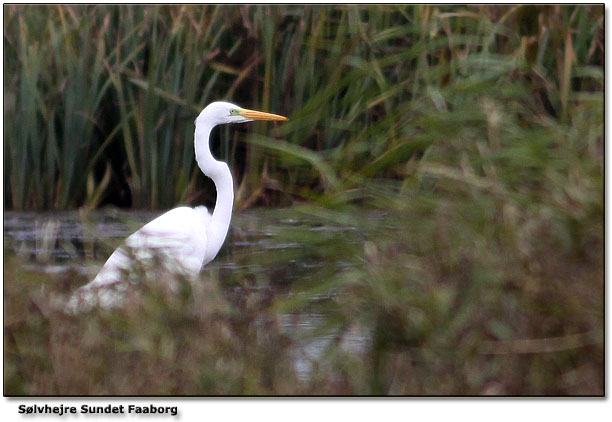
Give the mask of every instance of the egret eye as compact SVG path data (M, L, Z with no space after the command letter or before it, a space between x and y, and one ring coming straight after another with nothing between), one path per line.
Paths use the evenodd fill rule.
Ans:
M230 111L230 115L238 115L239 113L240 112L236 109L231 109Z

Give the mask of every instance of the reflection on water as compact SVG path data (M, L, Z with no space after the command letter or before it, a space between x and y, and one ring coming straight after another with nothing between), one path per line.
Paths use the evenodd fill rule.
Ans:
M264 288L274 290L274 286L283 286L272 294L289 294L286 287L296 280L307 280L321 267L326 266L338 271L349 270L352 263L340 260L332 261L319 240L324 239L330 244L339 239L342 244L361 242L362 233L350 225L330 225L302 215L291 215L291 210L263 211L256 210L234 215L227 241L216 258L203 271L215 271L219 278L228 277L228 285L232 287L231 276L246 277L264 275L271 283ZM162 212L128 212L115 210L89 213L84 217L76 211L35 213L31 212L4 212L4 241L5 251L20 256L28 271L59 274L69 270L78 272L89 278L93 278L101 266L115 248L128 236L144 224L158 216ZM320 357L324 350L335 338L334 333L312 335L313 330L325 321L326 315L306 312L301 314L287 314L282 316L280 325L295 337L307 339L295 353L295 366L298 373L305 378L312 369L312 362ZM348 351L358 352L366 343L366 336L357 331L341 339L342 347ZM313 294L307 299L314 301L329 298L333 291L322 294ZM252 285L248 288L257 290L260 286ZM249 289L243 289L244 295Z

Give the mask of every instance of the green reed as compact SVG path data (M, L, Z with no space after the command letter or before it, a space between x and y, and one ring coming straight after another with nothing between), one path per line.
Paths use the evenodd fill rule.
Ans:
M313 150L336 171L336 178L349 181L348 190L365 177L393 177L405 161L438 140L433 132L445 126L451 134L455 124L484 124L472 100L509 91L521 96L536 92L534 111L566 119L576 93L601 88L601 10L596 7L541 7L537 6L489 7L382 6L378 7L327 6L297 7L245 6L7 6L6 57L7 102L5 138L15 140L7 145L6 190L9 208L68 208L90 203L85 180L105 196L126 182L134 207L166 208L182 201L194 202L204 179L194 166L192 147L192 120L204 104L220 98L289 115L292 120L275 131L275 136L293 145L272 160L262 143L237 143L241 135L214 147L220 157L234 164L240 207L262 202L276 204L286 203L288 198L338 191L318 169L302 161L300 151ZM254 125L254 135L262 135L268 126ZM104 176L107 162L111 167L111 183Z

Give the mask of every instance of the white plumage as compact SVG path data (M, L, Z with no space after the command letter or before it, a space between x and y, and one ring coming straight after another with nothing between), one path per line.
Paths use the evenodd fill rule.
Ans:
M209 139L212 130L217 124L246 122L254 120L288 120L282 116L251 110L243 109L233 104L225 102L215 102L206 107L200 114L195 122L194 144L196 160L202 172L213 180L217 191L217 198L215 208L211 216L206 207L180 207L169 211L148 223L126 239L125 244L113 252L93 281L77 290L68 301L67 308L72 313L90 309L97 304L104 307L120 305L132 277L139 274L133 271L135 265L144 270L147 277L154 275L148 272L160 269L166 272L192 277L197 276L202 268L217 255L226 237L231 219L234 197L232 176L227 164L216 160L210 152Z

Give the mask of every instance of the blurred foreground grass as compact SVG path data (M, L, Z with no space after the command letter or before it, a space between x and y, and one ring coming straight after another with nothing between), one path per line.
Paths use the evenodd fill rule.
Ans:
M75 317L61 313L65 296L88 280L71 272L58 277L36 275L26 271L16 257L5 258L5 394L271 395L284 394L401 395L601 395L604 387L602 218L593 218L591 226L580 223L567 224L566 217L540 202L531 209L519 209L506 197L494 197L481 190L450 179L447 200L439 204L429 191L410 188L404 208L381 214L339 212L312 206L272 212L279 219L301 214L317 221L318 230L307 230L300 225L265 230L280 243L290 243L290 248L265 250L257 246L226 250L217 260L221 266L204 270L200 284L178 280L180 288L171 294L164 275L135 286L127 307L112 311L97 310ZM240 241L239 232L228 240L230 245ZM467 193L474 197L470 206L464 205ZM339 232L329 228L350 227Z
M221 93L242 104L289 114L292 121L274 131L275 139L262 136L258 127L243 146L220 147L219 156L230 161L237 177L239 206L298 204L292 211L335 225L356 226L355 237L285 229L273 234L303 246L293 254L244 252L227 259L291 268L287 263L314 260L328 263L289 281L286 273L204 272L205 282L171 296L153 282L129 309L70 318L52 311L48 301L86 281L75 277L36 277L24 271L17 260L5 256L5 394L421 394L600 395L604 392L603 164L603 6L489 6L472 7L444 6L190 8L69 8L9 9L6 25L5 48L9 86L5 111L5 138L19 140L5 144L5 197L9 208L62 208L97 202L123 173L135 204L161 207L196 199L197 186L185 111L191 104L201 106ZM295 370L295 356L306 341L280 323L287 315L326 315L309 336L331 338L306 379ZM100 91L76 96L64 84L69 78L37 73L41 51L55 51L56 60L92 79L83 85ZM57 50L20 42L31 35L27 19L42 19L50 9L54 16L46 25ZM228 66L244 45L255 46L252 59L259 77ZM78 124L97 134L73 150L59 140L73 129L78 140L87 131L67 117L63 127L59 116L87 116ZM76 46L93 37L106 46L90 51L107 57L81 57ZM114 105L107 121L96 126L97 102ZM351 350L345 342L356 331L368 339L363 349ZM120 143L110 170L96 161ZM207 34L194 42L181 27ZM148 43L153 38L160 47L145 60ZM197 49L199 56L184 54L185 63L169 59ZM228 37L230 28L239 28L243 38ZM81 107L67 97L91 102ZM57 88L37 94L48 83ZM78 183L72 174L88 174Z

